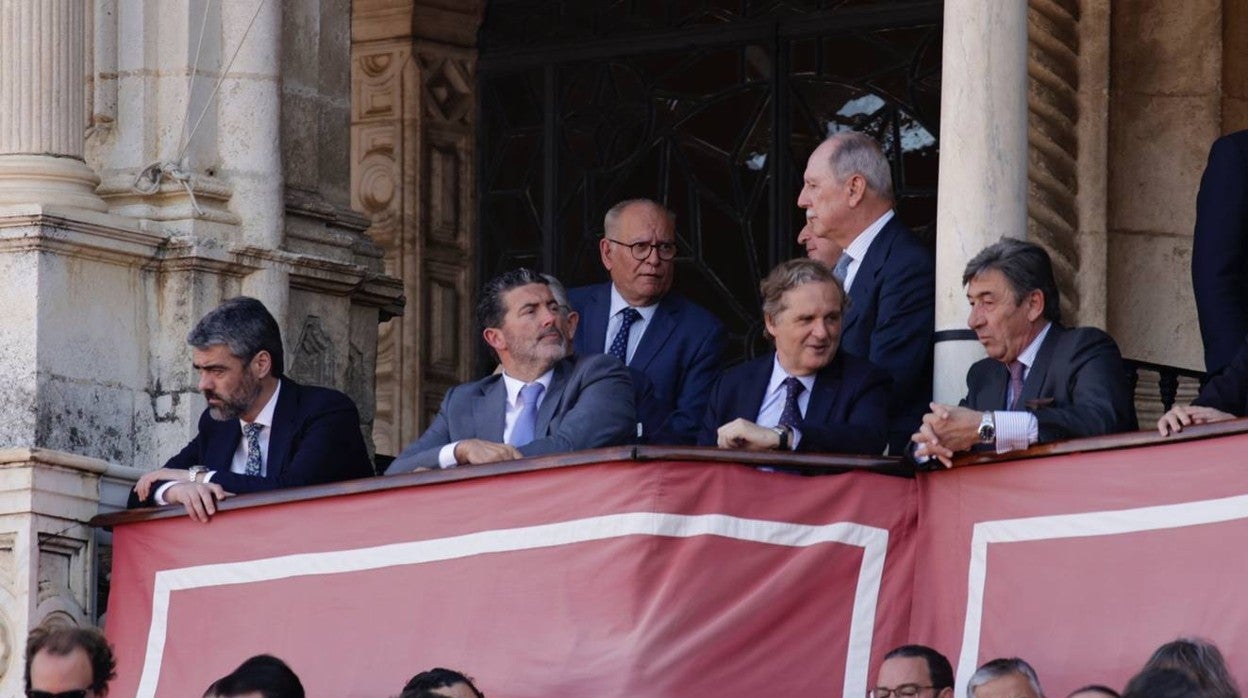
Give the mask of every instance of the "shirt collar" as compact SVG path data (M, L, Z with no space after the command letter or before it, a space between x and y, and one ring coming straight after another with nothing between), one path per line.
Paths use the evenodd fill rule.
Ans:
M1026 348L1019 355L1017 360L1024 364L1029 369L1033 365L1036 359L1039 349L1052 325L1052 322L1046 322L1045 326Z
M773 368L770 380L765 394L769 395L783 388L783 382L790 376L779 363L778 354L773 356ZM816 373L804 376L795 376L803 385L807 393L811 392L816 379Z
M623 309L630 306L622 297L613 282L610 287L610 293L611 303L608 318L613 318ZM651 305L642 307L631 306L641 314L643 321L649 321L654 315L657 310L657 302Z
M845 250L855 262L862 262L870 246L885 225L895 216L894 209L889 209L859 234Z
M252 423L259 424L264 427L271 427L273 422L273 417L280 392L282 383L280 379L278 379L277 385L272 395ZM245 428L249 423L240 418L240 426Z
M514 407L520 407L519 395L520 391L527 383L511 376L504 371L502 374L507 394L507 404ZM547 391L552 381L554 368L539 377L535 382L541 383Z

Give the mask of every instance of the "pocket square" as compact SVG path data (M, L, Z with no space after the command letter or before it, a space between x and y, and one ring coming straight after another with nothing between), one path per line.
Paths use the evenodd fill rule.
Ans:
M1025 408L1029 411L1033 411L1040 408L1052 406L1055 401L1051 396L1046 398L1039 398L1025 401Z

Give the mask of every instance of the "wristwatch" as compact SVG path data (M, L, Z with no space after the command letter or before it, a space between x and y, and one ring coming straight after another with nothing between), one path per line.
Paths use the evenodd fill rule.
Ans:
M777 450L789 450L790 434L790 427L778 426L772 429L777 433L779 440Z
M994 443L996 435L994 414L990 411L985 411L982 418L977 432L980 443Z
M189 467L188 472L188 480L191 482L201 482L200 475L206 475L210 470L205 466L197 465Z

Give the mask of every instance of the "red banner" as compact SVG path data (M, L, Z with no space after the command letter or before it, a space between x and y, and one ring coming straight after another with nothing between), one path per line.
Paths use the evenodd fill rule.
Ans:
M1237 552L1237 543L1248 534L1248 433L1210 439L1004 463L954 470L920 478L921 531L917 560L913 621L913 638L947 652L958 676L958 696L977 664L998 656L1022 656L1036 668L1048 695L1060 696L1090 682L1122 687L1158 645L1181 636L1200 636L1216 641L1240 676L1248 678L1248 607L1237 587L1248 577L1248 558Z
M117 527L107 631L120 657L114 695L194 696L251 654L271 652L291 663L313 698L394 696L412 673L438 665L462 669L490 696L653 696L864 695L871 657L906 639L914 548L916 482L867 473L815 478L708 464L630 462L540 471L222 512L206 526L178 518Z

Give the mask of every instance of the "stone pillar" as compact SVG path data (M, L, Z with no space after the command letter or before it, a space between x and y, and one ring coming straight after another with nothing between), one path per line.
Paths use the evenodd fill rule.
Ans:
M384 250L387 272L401 278L410 311L384 325L377 348L377 410L374 434L378 453L395 454L422 432L448 388L469 378L477 334L472 312L475 287L474 99L477 31L483 18L484 2L474 0L451 4L424 0L359 0L352 5L353 92L352 97L352 202L372 218L371 234Z
M95 592L97 534L87 523L100 509L102 479L121 480L131 485L135 472L96 459L40 449L12 448L0 450L0 695L18 696L24 691L24 640L31 629L45 623L88 625L96 623L97 603Z
M942 70L940 178L937 206L936 344L935 349L934 394L936 401L956 403L965 393L965 374L971 363L983 356L983 351L966 325L967 307L961 276L967 261L985 246L1004 236L1026 237L1028 184L1027 101L1027 1L1017 0L984 3L977 0L945 0Z
M87 3L80 0L33 0L0 3L0 204L54 204L99 212L106 206L94 192L99 177L83 162L85 116L85 60Z

